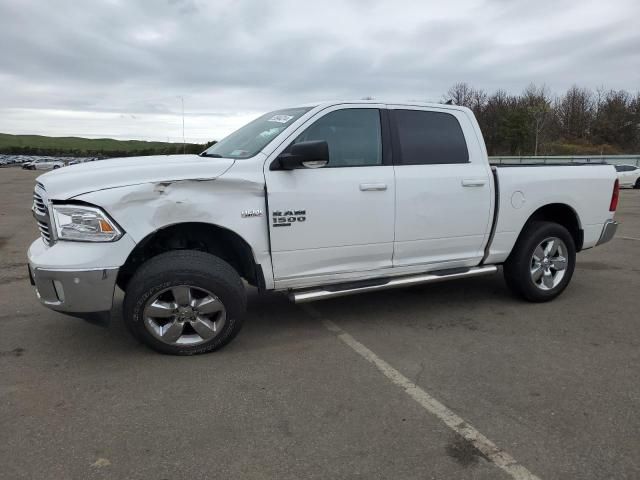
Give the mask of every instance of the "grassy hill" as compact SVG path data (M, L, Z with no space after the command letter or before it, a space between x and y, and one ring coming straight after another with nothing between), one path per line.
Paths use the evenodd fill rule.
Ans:
M182 153L183 148L182 143L153 142L134 140L117 140L108 138L92 139L77 137L54 137L35 135L14 135L0 133L0 153L11 154L56 155L79 156L101 156L105 157L120 156L161 154ZM191 144L186 144L186 153L198 153L205 149L207 145Z

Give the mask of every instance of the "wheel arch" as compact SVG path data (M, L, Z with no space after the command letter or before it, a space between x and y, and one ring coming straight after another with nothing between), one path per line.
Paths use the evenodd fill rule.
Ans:
M166 252L174 250L198 250L217 256L231 265L248 283L264 290L265 281L261 266L256 262L253 250L248 242L237 233L227 228L215 224L200 222L182 222L168 225L152 232L140 241L132 251L118 273L117 285L125 291L129 281L141 265L149 259Z
M579 216L573 207L565 203L552 203L540 207L532 213L523 226L522 232L532 221L548 221L557 223L567 228L575 242L576 250L581 251L584 239L584 233Z

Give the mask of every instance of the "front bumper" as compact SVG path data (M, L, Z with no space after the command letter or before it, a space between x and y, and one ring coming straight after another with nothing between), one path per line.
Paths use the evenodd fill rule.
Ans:
M618 228L619 222L612 220L608 220L605 224L602 231L601 235L596 245L601 245L611 240L614 236Z
M127 235L117 242L107 243L57 242L52 246L47 246L40 238L34 241L28 251L28 265L30 277L38 298L43 305L55 311L101 323L108 321L112 307L115 288L119 267L115 266L124 264L127 254L132 250L134 243Z
M41 303L51 309L71 315L92 320L108 320L112 306L118 268L89 270L50 270L29 266L30 276L35 287L36 294Z

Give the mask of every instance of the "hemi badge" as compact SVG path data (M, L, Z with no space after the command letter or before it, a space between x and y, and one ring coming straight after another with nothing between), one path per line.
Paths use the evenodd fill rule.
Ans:
M241 216L242 218L255 217L261 217L263 214L262 210L245 210L241 212Z

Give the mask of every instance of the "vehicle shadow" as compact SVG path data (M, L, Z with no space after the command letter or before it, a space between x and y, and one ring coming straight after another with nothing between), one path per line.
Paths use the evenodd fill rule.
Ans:
M445 324L451 326L464 326L477 310L492 311L500 314L522 303L509 292L500 274L486 276L404 288L385 290L373 293L342 297L316 302L310 305L322 318L331 320L346 328L352 323L369 322L393 322L404 324L418 325L426 329L439 329Z
M400 325L417 325L429 330L456 326L469 327L469 321L478 309L493 311L498 315L504 315L506 311L524 304L510 294L500 274L482 277L360 294L314 302L309 304L322 318L334 321L347 329L350 323L371 322L396 322ZM245 317L243 329L237 338L223 350L255 350L265 348L271 349L290 346L309 341L315 336L331 335L316 317L310 314L304 306L293 304L283 293L272 293L258 294L257 290L250 288L248 310ZM109 328L109 337L130 337L122 319L121 296L116 301L111 324Z
M348 331L351 325L378 325L406 327L427 331L457 328L481 331L491 323L515 320L536 306L520 300L509 292L500 273L481 277L340 297L306 304L316 313L312 315L304 305L297 305L289 301L286 295L279 293L259 294L253 287L249 291L249 301L243 329L235 340L214 355L240 355L267 349L277 353L281 349L298 349L305 344L332 335L322 324L321 319L331 320ZM130 335L122 319L122 292L117 291L111 321L106 329L63 316L72 332L71 336L59 335L57 348L66 349L60 342L72 341L68 348L86 350L82 357L91 359L105 355L136 357L157 354L141 344ZM566 292L563 296L572 296Z

